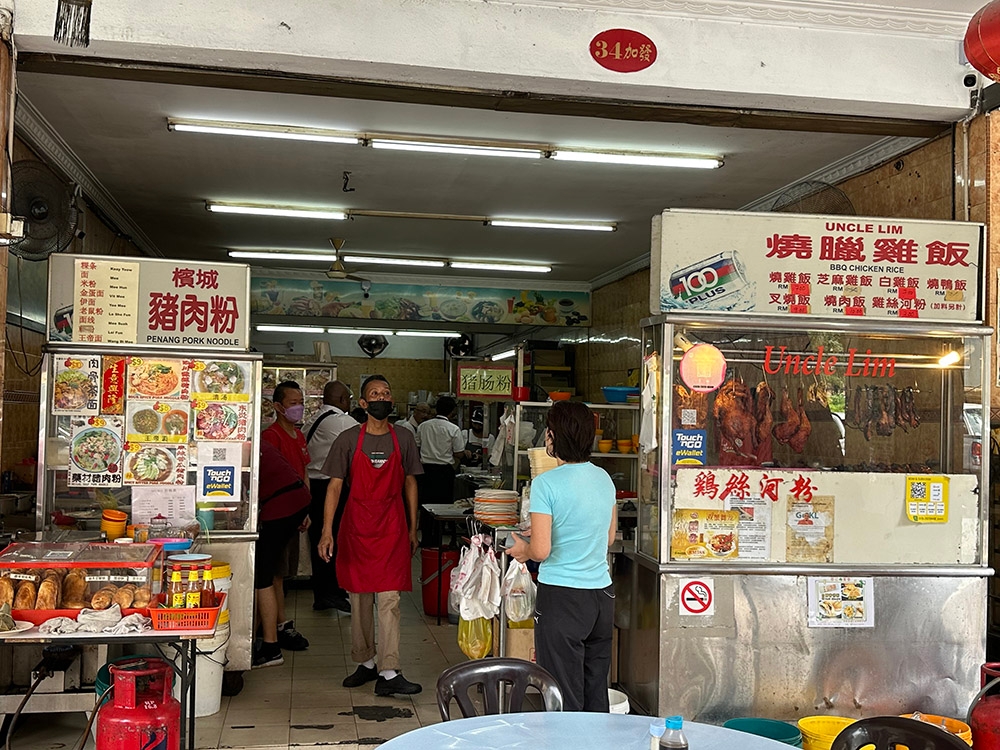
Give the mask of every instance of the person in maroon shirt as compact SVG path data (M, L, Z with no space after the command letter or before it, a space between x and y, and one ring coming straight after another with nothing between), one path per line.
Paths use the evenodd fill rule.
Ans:
M253 668L279 665L284 663L279 643L277 590L283 585L278 570L290 539L297 539L297 533L308 513L311 496L309 489L299 472L270 441L263 440L260 444L260 465L258 495L258 535L254 565L254 583L259 619L263 635L261 647L253 654Z
M304 410L303 392L295 381L284 381L276 386L272 398L277 420L262 432L262 442L267 442L279 450L289 464L308 486L307 466L310 458L305 437L296 425L302 421ZM284 650L303 650L309 647L309 641L294 628L294 621L286 618L283 577L295 575L299 559L299 536L293 536L288 542L285 555L275 571L275 595L277 604L278 642ZM309 525L308 515L304 520L299 531L305 531Z

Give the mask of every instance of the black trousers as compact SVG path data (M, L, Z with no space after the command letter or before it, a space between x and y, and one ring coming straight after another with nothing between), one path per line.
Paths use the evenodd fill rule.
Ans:
M312 500L309 510L311 524L308 531L310 539L310 550L312 569L311 584L314 594L314 601L318 603L347 597L346 593L338 584L335 565L337 549L335 544L334 553L329 562L324 561L318 554L318 545L322 532L326 492L330 479L310 479L310 488ZM347 498L348 487L345 483L333 522L333 537L336 542L340 524Z
M418 485L418 495L420 503L449 504L454 501L455 470L451 465L441 464L433 464L423 463L424 474L417 477Z
M556 678L563 692L564 710L608 713L609 709L608 682L611 663L615 597L613 586L602 589L577 589L538 583L534 618L536 661Z

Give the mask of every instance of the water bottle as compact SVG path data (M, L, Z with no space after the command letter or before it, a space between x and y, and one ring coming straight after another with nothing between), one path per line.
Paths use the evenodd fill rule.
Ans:
M659 750L660 746L660 739L666 731L665 723L655 722L657 723L651 723L649 729L649 750Z
M682 731L682 725L683 721L681 716L672 716L666 718L664 722L665 727L665 731L659 742L659 748L662 750L688 750L688 743Z

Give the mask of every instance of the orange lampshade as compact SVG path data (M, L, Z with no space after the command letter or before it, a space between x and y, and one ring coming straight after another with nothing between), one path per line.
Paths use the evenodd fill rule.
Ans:
M727 369L727 363L725 357L718 348L710 344L699 344L688 349L681 359L679 370L681 379L688 388L700 392L713 392L724 382Z

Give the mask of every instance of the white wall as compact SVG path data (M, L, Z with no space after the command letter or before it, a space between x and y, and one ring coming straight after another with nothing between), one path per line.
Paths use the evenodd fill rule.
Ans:
M51 41L57 0L16 0L15 40L20 51L181 64L247 71L261 70L394 83L556 94L593 98L957 121L969 109L969 94L961 83L960 41L970 13L867 7L862 3L716 0L695 3L666 0L545 0L493 2L462 0L167 0L98 0L94 5L89 49L69 48ZM603 69L589 57L589 42L599 31L626 27L646 33L658 46L659 58L650 69L625 75Z

